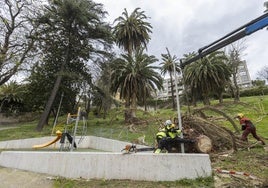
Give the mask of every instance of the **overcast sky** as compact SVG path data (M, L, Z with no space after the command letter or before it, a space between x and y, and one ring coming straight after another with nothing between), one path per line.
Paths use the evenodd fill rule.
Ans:
M109 14L106 21L113 22L115 18L120 17L125 7L130 15L135 8L139 7L145 14L149 19L146 21L150 22L153 28L152 30L151 39L148 45L148 55L154 55L161 61L161 54L166 53L166 46L172 55L176 55L178 58L182 58L184 54L198 50L198 49L211 43L241 26L262 15L265 9L263 5L266 0L95 0L95 2L104 4L104 8ZM242 59L247 61L248 68L252 79L256 79L256 73L261 70L264 66L268 66L268 30L262 29L244 38L244 45L246 48L243 53Z

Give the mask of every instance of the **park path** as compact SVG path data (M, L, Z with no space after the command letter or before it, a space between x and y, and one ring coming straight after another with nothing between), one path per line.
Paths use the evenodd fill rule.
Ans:
M53 183L54 181L52 177L48 175L26 171L9 168L0 167L0 180L1 184L0 187L3 188L54 188Z

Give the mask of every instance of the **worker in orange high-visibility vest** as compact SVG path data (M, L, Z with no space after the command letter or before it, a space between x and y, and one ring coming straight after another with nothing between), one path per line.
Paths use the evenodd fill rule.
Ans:
M254 138L259 141L264 145L265 145L265 144L264 140L259 137L256 132L256 128L254 124L252 123L250 119L244 116L244 114L240 113L238 113L236 117L237 119L238 117L241 127L241 128L243 131L241 138L241 140L246 141L248 141L248 138L247 138L250 133L251 133Z

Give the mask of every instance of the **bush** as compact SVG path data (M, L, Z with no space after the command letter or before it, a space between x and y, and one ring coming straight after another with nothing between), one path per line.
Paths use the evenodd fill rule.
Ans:
M259 86L261 87L257 87L243 90L240 91L240 97L254 96L267 95L268 95L268 87L266 86Z

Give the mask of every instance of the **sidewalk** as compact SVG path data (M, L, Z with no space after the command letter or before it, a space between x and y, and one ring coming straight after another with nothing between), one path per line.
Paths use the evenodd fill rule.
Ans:
M20 170L8 168L0 167L0 176L1 188L48 188L53 188L54 180L50 180L51 178L51 176L44 174L36 173Z

